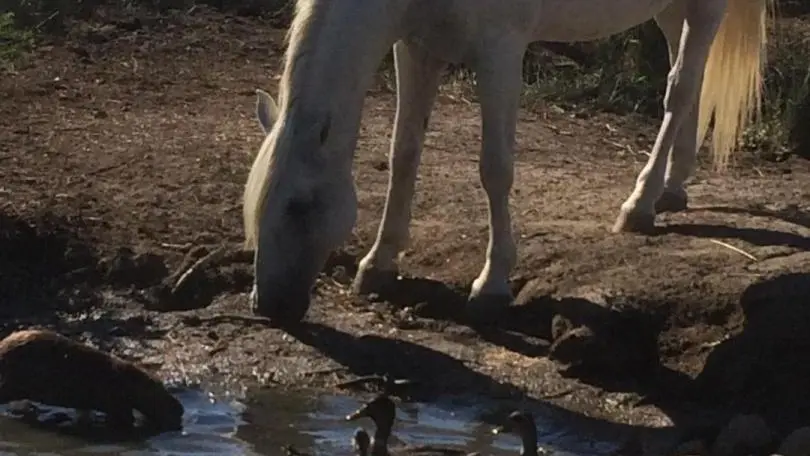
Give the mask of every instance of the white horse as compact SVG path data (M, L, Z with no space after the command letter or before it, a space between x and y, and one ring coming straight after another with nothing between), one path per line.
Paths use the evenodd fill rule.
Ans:
M425 133L442 72L448 62L463 62L476 73L482 120L482 145L479 165L481 181L489 202L489 240L484 267L472 285L467 308L471 317L487 317L512 301L508 279L517 259L508 201L513 181L513 152L521 86L522 58L530 41L584 41L614 35L653 17L667 39L671 66L664 104L665 112L651 156L640 173L633 191L621 206L613 232L650 232L657 212L685 210L688 201L684 183L694 168L696 152L714 118L712 149L716 165L723 169L745 125L759 109L767 18L773 0L298 0L290 31L278 107L269 95L258 90L257 116L267 135L250 171L244 194L245 248L255 249L255 282L252 297L254 311L283 325L302 320L310 303L310 291L330 252L346 241L356 220L357 200L351 171L365 94L386 51L393 45L397 80L397 110L390 154L390 176L384 213L374 245L361 262L352 288L360 294L378 290L397 276L396 258L408 241L412 197Z

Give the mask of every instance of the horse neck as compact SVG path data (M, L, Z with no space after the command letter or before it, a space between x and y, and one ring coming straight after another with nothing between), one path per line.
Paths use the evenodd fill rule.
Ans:
M346 127L359 123L363 102L376 70L385 54L399 37L402 22L410 0L299 0L296 17L290 30L288 50L281 90L281 102L287 115L304 118L326 114L338 125L346 123Z

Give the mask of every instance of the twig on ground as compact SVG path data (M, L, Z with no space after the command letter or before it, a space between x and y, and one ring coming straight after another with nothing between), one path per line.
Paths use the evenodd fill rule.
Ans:
M567 396L573 393L579 389L576 388L567 388L560 391L543 395L542 399L546 400L559 398Z
M208 354L209 356L213 356L217 354L226 350L227 350L228 346L229 346L228 342L220 340L220 341L215 344L212 348L208 350Z
M136 160L132 159L126 161L106 166L98 168L89 172L85 173L85 177L98 175L117 169L122 168L131 164Z
M164 248L183 251L190 249L193 245L192 243L179 244L167 243L161 243L160 246Z
M346 371L348 367L342 366L337 367L306 371L300 374L308 376L323 375L334 374L342 371Z
M739 248L725 242L715 239L709 239L709 241L729 249L742 255L748 258L753 261L760 261L755 256Z
M227 250L224 246L218 248L199 259L181 275L172 288L171 293L176 294L179 289L186 283L193 274L200 270L202 270L212 264L217 262L226 255Z
M390 394L393 389L397 387L401 387L414 384L414 380L404 379L395 379L386 374L384 375L373 375L360 377L336 384L335 387L343 389L344 388L349 388L364 384L369 384L369 383L378 385L386 394Z
M183 324L190 326L199 326L204 323L209 324L235 323L246 324L246 323L259 324L266 326L272 326L272 321L266 317L248 315L230 314L218 314L220 315L204 316L190 316L183 319Z

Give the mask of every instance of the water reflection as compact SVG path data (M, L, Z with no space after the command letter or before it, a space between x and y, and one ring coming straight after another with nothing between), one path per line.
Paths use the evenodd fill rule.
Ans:
M144 440L118 443L90 442L77 438L40 430L7 416L0 416L0 455L61 455L65 456L99 454L115 456L158 455L186 456L221 455L225 456L278 455L283 444L291 444L314 455L330 455L351 454L350 437L358 425L371 429L371 423L364 420L348 423L343 418L362 404L357 399L337 396L316 397L269 392L246 401L247 405L226 396L218 398L198 389L185 389L174 392L186 408L183 431L160 434ZM431 404L407 403L399 405L394 440L410 444L428 443L454 446L493 455L516 455L521 444L516 436L491 434L492 425L484 422L487 416L505 416L512 406L486 401L455 398ZM547 410L533 410L539 428L539 441L556 455L596 456L607 454L616 447L609 429L583 428L553 415Z

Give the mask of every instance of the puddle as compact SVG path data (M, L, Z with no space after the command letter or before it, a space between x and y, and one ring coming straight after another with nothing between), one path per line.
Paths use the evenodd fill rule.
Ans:
M0 415L0 456L23 455L127 455L219 455L224 456L279 455L283 445L292 444L298 449L313 455L352 455L350 438L357 426L372 430L372 423L366 419L348 423L343 418L362 404L357 399L338 396L309 397L269 392L250 399L248 407L237 400L224 397L215 398L202 390L185 389L175 392L186 408L183 431L166 433L136 442L110 443L90 443L81 439L35 429L15 419ZM393 443L448 445L492 455L517 455L521 444L515 435L492 435L493 417L504 417L511 409L502 403L461 398L449 398L431 403L399 403ZM537 421L539 444L558 456L597 456L609 454L617 446L615 431L590 424L584 428L566 418L556 416L548 409L531 409Z

